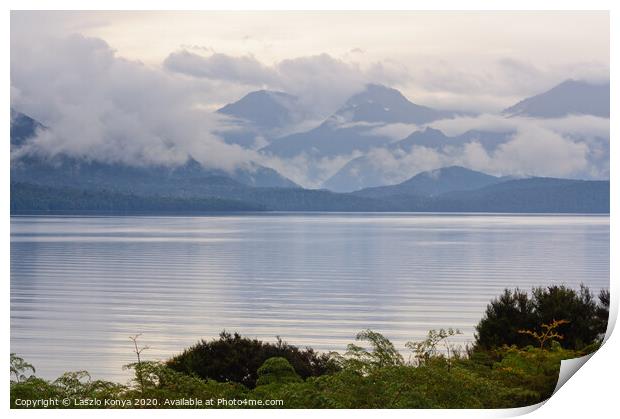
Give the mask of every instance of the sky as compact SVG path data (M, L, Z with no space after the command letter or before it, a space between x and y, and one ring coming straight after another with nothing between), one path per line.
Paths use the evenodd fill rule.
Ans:
M11 32L14 40L27 42L51 36L63 37L73 33L104 39L119 57L158 67L174 52L188 51L205 57L217 53L236 58L251 57L267 68L276 66L284 60L327 54L334 59L368 70L375 66L384 66L383 76L407 96L428 105L480 110L502 109L517 100L548 88L567 78L609 78L609 18L607 12L431 12L197 12L57 12L13 12ZM221 97L222 102L234 101L235 97Z
M53 152L94 153L105 158L152 163L181 162L188 154L227 170L243 162L257 159L256 152L221 143L214 132L220 122L211 112L253 90L264 88L284 91L301 97L315 122L325 118L368 82L381 83L398 89L413 102L437 108L493 114L526 97L542 92L569 78L597 81L609 80L609 16L607 12L271 12L42 12L12 11L11 16L11 105L56 129L54 135L42 135L38 142ZM75 138L75 132L81 133L79 142Z

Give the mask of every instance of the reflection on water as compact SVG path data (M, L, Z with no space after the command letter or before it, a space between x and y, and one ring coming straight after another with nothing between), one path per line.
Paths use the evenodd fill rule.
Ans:
M473 331L489 300L507 287L564 284L575 287L583 282L596 292L609 284L609 218L605 216L334 214L283 214L271 215L184 217L11 217L11 350L35 365L38 375L52 379L67 370L87 369L95 378L127 379L121 365L133 361L129 336L143 332L142 343L151 347L144 355L151 359L165 359L202 338L212 338L224 329L273 341L277 334L290 343L322 350L343 350L359 330L369 328L385 334L402 349L406 341L420 339L430 328L460 327L464 341L472 341Z

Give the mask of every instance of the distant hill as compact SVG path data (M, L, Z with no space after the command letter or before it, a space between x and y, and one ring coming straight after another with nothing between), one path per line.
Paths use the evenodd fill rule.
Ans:
M590 181L535 177L526 179L511 180L495 184L472 191L463 191L453 192L441 195L426 207L432 211L478 212L553 213L609 213L610 207L610 181Z
M468 191L478 189L490 185L501 182L502 178L497 177L457 166L452 166L435 170L423 172L397 185L367 188L353 193L354 195L372 198L386 198L392 196L398 196L407 195L431 197L454 191Z
M426 172L397 187L372 188L353 194L343 194L320 190L310 190L299 188L263 188L244 185L227 178L207 178L200 189L185 189L179 184L164 184L158 189L144 179L136 179L132 190L127 188L105 189L101 186L93 187L60 187L54 185L11 182L11 213L24 213L36 211L75 211L160 212L258 211L296 211L377 212L385 211L430 212L599 213L609 213L609 181L587 181L545 178L510 180L495 177L457 167L439 169L436 175ZM475 184L484 186L473 189Z
M112 212L178 212L247 211L331 211L340 212L387 211L391 209L389 203L381 201L335 193L323 190L309 190L298 188L253 188L238 184L226 186L212 187L205 191L205 196L192 196L183 191L167 190L166 194L119 192L115 190L60 187L29 183L11 182L11 213L15 214L45 211L50 212L89 212L93 211Z
M212 197L200 198L187 198L152 196L142 196L131 194L124 194L103 190L84 190L68 188L57 188L39 185L11 182L10 190L11 194L10 210L12 214L56 212L110 212L119 213L154 212L160 213L167 212L216 212L261 211L265 209L263 205L235 200Z
M492 152L500 145L508 141L514 133L510 132L491 132L475 130L471 130L457 136L447 136L439 130L428 127L422 130L416 131L400 141L392 142L384 147L384 151L392 154L396 160L405 153L411 153L414 147L423 147L439 151L447 147L462 147L466 144L472 142L479 143L488 153ZM323 187L336 192L349 192L371 187L381 186L403 180L408 175L400 168L389 165L385 167L374 159L372 155L364 155L350 161L323 183Z
M610 82L599 84L589 83L584 81L568 80L545 92L523 100L516 104L504 110L503 114L510 116L523 116L543 118L553 118L562 117L571 114L579 114L592 115L606 118L610 118Z
M229 189L240 188L245 186L297 188L298 186L271 169L258 166L253 168L238 169L233 172L226 172L222 170L206 169L198 163L192 160L181 166L176 167L160 166L132 166L119 163L110 163L59 156L50 159L28 156L11 163L11 180L15 182L39 184L62 188L102 189L124 193L131 193L143 195L159 195L192 197L214 195L220 195Z

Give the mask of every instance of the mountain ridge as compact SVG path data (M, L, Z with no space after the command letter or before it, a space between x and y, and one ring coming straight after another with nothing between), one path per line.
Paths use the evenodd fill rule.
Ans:
M429 122L439 119L454 117L457 113L449 111L441 111L412 103L397 90L380 85L368 84L365 89L349 98L345 104L318 126L308 131L288 135L271 141L269 145L260 150L265 153L281 157L292 157L303 154L310 156L326 157L352 153L356 151L366 151L374 147L385 145L391 141L390 137L374 132L372 128L391 123L403 123L408 124Z
M542 93L526 98L502 111L502 114L510 116L521 116L545 118L556 118L574 114L592 115L606 118L610 117L610 83L592 83L584 81L569 79Z

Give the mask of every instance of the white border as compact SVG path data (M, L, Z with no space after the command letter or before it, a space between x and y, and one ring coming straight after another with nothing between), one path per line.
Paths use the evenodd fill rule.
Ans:
M452 0L419 1L386 0L372 2L364 0L349 2L337 0L292 1L273 0L251 1L247 0L209 1L188 0L162 1L110 0L106 1L92 0L87 2L74 0L58 0L53 2L40 0L9 1L0 25L3 32L3 58L1 91L4 98L2 125L5 134L4 165L1 170L0 194L3 203L0 223L4 237L1 250L2 290L5 300L1 324L4 337L3 344L5 356L9 353L10 333L9 329L10 309L9 279L10 275L9 248L10 227L9 208L9 170L10 166L8 146L10 96L9 51L10 25L9 10L49 9L70 10L254 10L345 10L349 9L366 10L610 10L611 26L611 87L612 91L611 148L611 179L612 183L611 224L611 255L618 253L618 230L615 215L618 210L617 195L612 192L617 180L616 172L619 162L615 136L618 131L618 94L616 94L618 56L617 41L620 37L618 27L618 2L595 0L586 1L506 0L501 2L477 0L460 1ZM605 345L547 402L537 408L506 410L449 410L353 411L279 411L275 410L263 411L165 411L88 411L88 417L116 416L146 418L207 416L228 417L246 415L258 418L277 417L314 417L318 415L332 417L374 417L378 414L396 417L447 417L470 418L515 416L534 410L528 416L534 418L608 417L618 406L616 382L620 374L619 360L620 344L617 333L611 335ZM15 417L84 417L84 411L14 411L8 413ZM618 310L618 298L617 263L611 258L611 276L612 316L616 318ZM0 380L3 408L8 410L8 380Z

